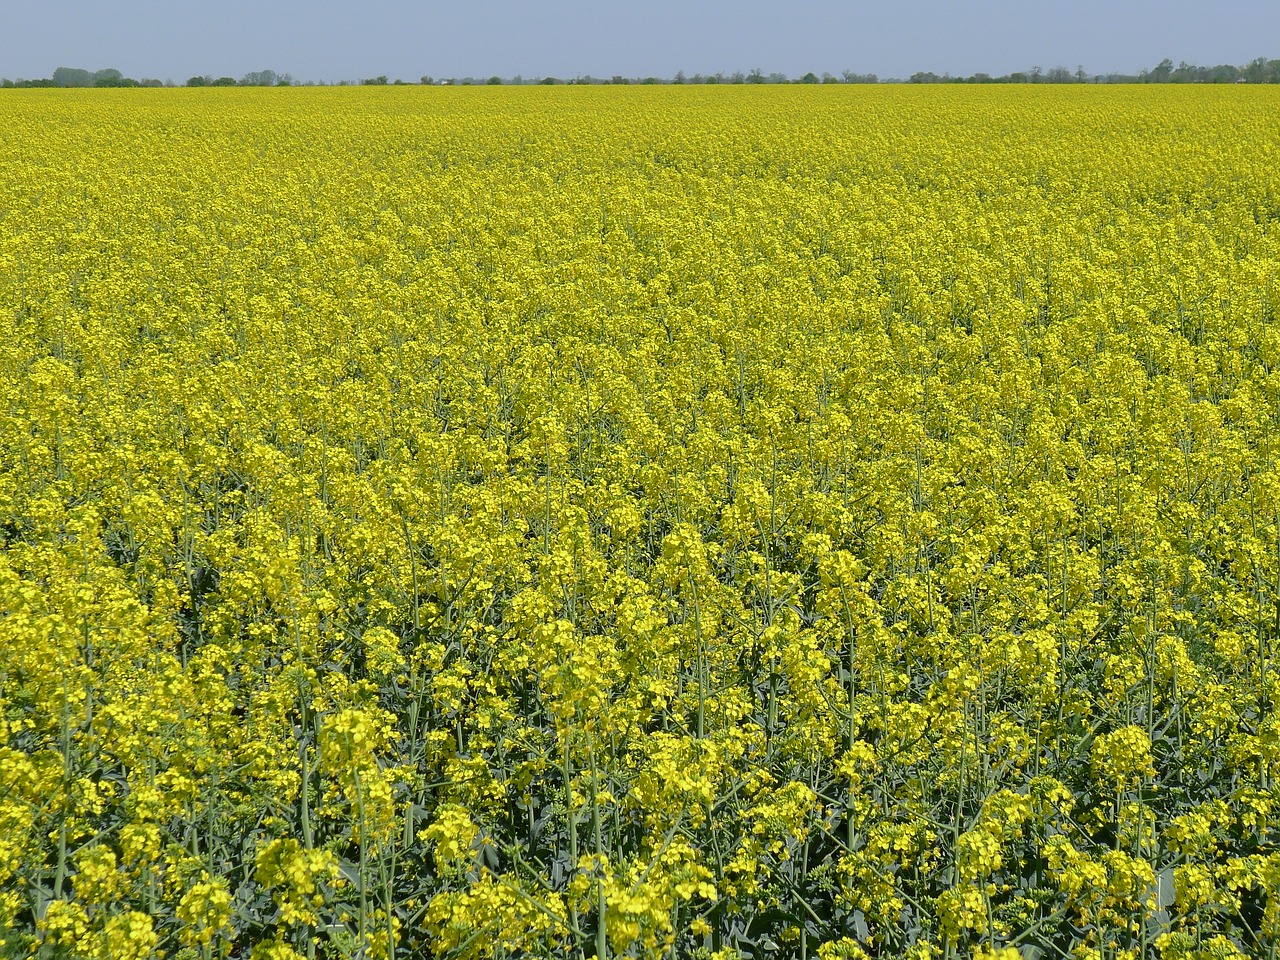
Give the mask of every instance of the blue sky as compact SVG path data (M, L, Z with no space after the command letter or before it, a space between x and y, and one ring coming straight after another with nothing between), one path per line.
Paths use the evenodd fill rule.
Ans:
M1168 58L1200 64L1244 63L1258 56L1280 59L1280 0L1134 0L993 0L983 3L961 0L790 0L635 0L629 3L577 0L459 0L447 3L398 0L111 0L6 0L0 6L0 77L48 77L57 66L119 69L131 76L183 81L192 74L240 75L267 68L305 80L353 80L381 74L415 81L421 76L638 76L759 69L789 74L847 70L900 78L922 69L958 75L1083 65L1089 73L1133 72Z

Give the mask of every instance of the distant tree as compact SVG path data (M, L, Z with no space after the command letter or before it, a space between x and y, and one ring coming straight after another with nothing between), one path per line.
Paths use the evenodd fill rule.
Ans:
M825 70L821 76L821 82L824 84L835 84L840 82L839 78L836 77Z
M428 75L425 75L420 78L420 84L425 85L434 85L434 78Z
M52 79L55 86L62 87L88 87L93 85L94 77L88 70L75 68L59 67L53 72Z
M920 71L911 75L908 82L913 83L936 83L940 82L940 78L934 73L930 71Z
M212 85L212 78L205 76L192 76L187 80L186 85L188 87L202 87Z
M651 76L647 76L642 80L642 84L647 85L658 85L663 82L659 78Z
M118 70L108 68L95 72L93 76L93 86L103 88L134 87L141 86L137 80L126 77Z
M1148 76L1148 82L1163 83L1169 81L1174 69L1172 61L1167 58L1159 63L1155 68L1151 70Z
M486 80L487 85L503 85L503 79L496 75L489 77L487 81Z
M361 85L377 85L379 86L388 84L388 80L386 75L381 75L377 77L361 80Z
M740 71L735 71L730 77L730 82L736 84L741 84L746 82L746 76Z
M227 76L221 76L208 85L212 86L229 87L236 86L237 82L234 78Z
M630 82L627 78L620 75L613 75L610 82L615 85L626 85Z
M1049 70L1045 77L1046 82L1062 84L1069 83L1073 81L1073 77L1070 71L1064 66L1055 66Z
M1031 82L1036 83L1041 82L1043 76L1043 72L1041 66L1033 66L1030 71L1029 74Z
M812 72L805 73L799 82L807 84L815 84L819 83L819 79L817 75Z
M678 70L675 75L672 82L676 84L682 84L686 83L686 77L683 70Z
M762 70L758 67L753 69L747 74L746 81L747 83L756 84L761 84L765 83L765 76Z
M1076 82L1081 83L1086 82L1087 76L1083 67L1083 65L1078 65L1075 75Z
M278 74L273 70L268 69L266 70L249 72L243 76L239 82L240 86L276 86L280 78Z
M543 78L538 82L542 85L556 85L561 82L554 76L548 76Z

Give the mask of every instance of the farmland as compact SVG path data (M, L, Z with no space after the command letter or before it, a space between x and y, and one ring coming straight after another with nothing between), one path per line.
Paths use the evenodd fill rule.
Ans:
M5 91L0 118L0 952L44 958L773 957L1276 958L1280 943L1280 305L1280 102L1271 88L797 87Z

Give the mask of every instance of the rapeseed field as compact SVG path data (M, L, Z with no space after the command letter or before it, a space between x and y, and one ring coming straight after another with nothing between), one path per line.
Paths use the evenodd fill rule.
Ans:
M1280 929L1280 99L1267 88L837 87L5 91L0 115L0 953L41 958L808 958L1277 958Z

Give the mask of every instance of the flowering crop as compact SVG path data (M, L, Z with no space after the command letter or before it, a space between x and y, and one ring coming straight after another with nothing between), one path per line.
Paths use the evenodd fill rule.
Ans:
M1276 957L1280 946L1280 663L1280 105L1266 88L577 88L17 91L0 98L0 663L0 950L43 957L645 957Z

